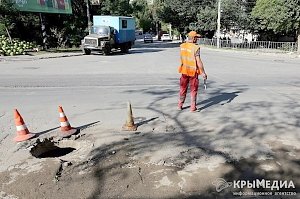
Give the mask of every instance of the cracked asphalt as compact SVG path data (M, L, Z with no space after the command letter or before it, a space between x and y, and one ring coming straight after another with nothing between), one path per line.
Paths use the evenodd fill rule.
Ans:
M80 55L38 59L16 58L0 62L0 198L158 198L240 198L232 192L262 192L275 192L266 188L259 189L237 188L231 187L219 193L213 183L216 179L221 178L227 181L264 179L293 181L295 188L290 187L281 191L299 193L285 198L299 198L300 160L299 148L300 144L300 80L300 59L296 56L280 54L265 54L202 48L201 56L208 74L208 89L204 91L201 79L198 100L199 113L189 113L189 96L182 111L177 110L179 76L177 69L179 62L179 43L156 43L150 44L137 43L128 56L117 52L110 56L95 54L88 56ZM40 139L55 137L59 126L58 113L57 108L59 104L63 106L71 125L80 129L80 137L74 143L89 141L93 147L71 153L64 157L37 159L29 153L30 145ZM30 131L41 135L25 144L16 144L12 141L16 133L12 112L14 108L18 109ZM126 120L126 102L131 101L135 123L139 125L136 133L120 131ZM53 181L57 170L61 165L61 159L72 163L62 170L59 181Z

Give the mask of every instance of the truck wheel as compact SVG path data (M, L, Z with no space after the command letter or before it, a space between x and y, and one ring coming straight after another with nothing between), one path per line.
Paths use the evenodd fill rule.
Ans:
M83 49L83 53L86 55L90 55L91 54L91 50L89 49Z
M103 54L106 56L110 54L111 50L110 46L105 46L105 48L103 50Z
M123 44L121 47L121 52L124 53L128 53L129 52L129 48L127 44Z

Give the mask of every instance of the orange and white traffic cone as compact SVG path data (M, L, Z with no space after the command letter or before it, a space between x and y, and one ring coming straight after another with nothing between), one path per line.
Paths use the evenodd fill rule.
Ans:
M17 131L17 135L14 139L15 142L20 142L28 140L34 137L36 135L31 133L30 133L25 124L22 117L19 113L17 109L15 109L14 112L15 123Z
M77 129L76 128L72 128L63 110L62 106L59 106L60 123L61 127L61 134L59 134L63 137L68 137L76 133L77 131Z

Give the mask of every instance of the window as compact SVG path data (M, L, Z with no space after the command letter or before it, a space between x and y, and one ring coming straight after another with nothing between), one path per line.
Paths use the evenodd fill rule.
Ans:
M127 20L122 20L122 28L127 28Z

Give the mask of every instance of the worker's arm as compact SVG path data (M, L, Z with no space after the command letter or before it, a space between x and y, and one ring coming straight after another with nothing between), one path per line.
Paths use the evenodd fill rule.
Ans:
M204 79L207 79L207 75L204 68L203 63L200 57L200 49L198 49L198 52L197 50L195 57L196 55L196 60L198 69L201 71L202 71L202 75Z

